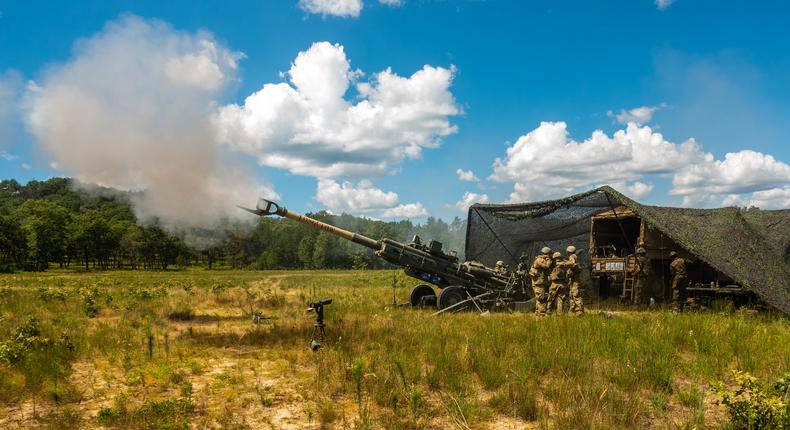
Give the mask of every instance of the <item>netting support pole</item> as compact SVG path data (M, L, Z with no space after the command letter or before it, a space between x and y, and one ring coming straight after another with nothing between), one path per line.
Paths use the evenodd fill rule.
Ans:
M609 197L607 193L604 193L609 204L611 208L616 221L626 243L629 248L630 253L635 251L625 231L617 214L614 206Z
M499 237L496 233L490 226L476 208L473 209L480 219L493 235L511 257L514 262L518 262L519 261L508 248Z

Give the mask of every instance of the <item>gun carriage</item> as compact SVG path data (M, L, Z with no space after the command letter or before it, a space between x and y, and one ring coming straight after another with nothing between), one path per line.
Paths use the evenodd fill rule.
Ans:
M417 235L408 243L403 243L387 238L377 240L317 220L286 209L274 202L264 199L260 199L255 209L239 207L258 216L281 216L317 228L373 250L377 256L392 264L402 267L405 274L422 282L411 289L410 302L411 306L434 305L441 311L511 309L516 302L527 300L523 283L525 276L524 270L497 270L474 261L461 262L454 252L445 253L440 242L433 240L424 245ZM438 295L433 287L440 289Z

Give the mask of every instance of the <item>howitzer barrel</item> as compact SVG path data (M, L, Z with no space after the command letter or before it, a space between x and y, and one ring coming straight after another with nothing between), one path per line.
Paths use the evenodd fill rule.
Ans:
M346 230L288 210L268 200L260 199L255 209L240 208L260 216L278 215L322 230L374 250L377 256L388 262L402 267L407 275L442 288L449 287L464 288L466 295L475 295L488 291L499 291L512 295L511 288L516 282L511 282L511 275L495 270L477 262L470 261L461 263L455 253L447 254L443 252L441 243L433 241L423 245L417 236L410 242L406 244L385 238L377 240Z
M381 249L382 245L379 241L370 238L317 220L286 209L269 200L261 199L255 209L240 207L240 208L254 214L261 216L278 215L313 227L344 238L350 241L377 251ZM261 202L265 202L265 207L262 207Z

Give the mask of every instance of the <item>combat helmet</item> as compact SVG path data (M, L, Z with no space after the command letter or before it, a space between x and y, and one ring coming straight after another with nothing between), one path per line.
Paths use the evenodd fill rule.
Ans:
M679 256L677 255L679 254L675 251L671 251L669 255L671 259L672 258Z
M575 246L571 245L567 247L566 250L567 253L572 254L576 252L576 250Z
M554 252L554 254L552 256L553 259L560 258L561 258L562 255L561 254L558 250L557 252Z
M542 248L541 251L542 254L551 254L551 249L547 246L546 246Z
M636 254L646 254L646 252L645 248L641 247L640 247L636 249Z

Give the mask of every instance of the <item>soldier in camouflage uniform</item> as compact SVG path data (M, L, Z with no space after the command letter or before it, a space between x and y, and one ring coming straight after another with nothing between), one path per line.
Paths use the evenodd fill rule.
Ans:
M508 271L507 266L505 266L504 261L500 260L495 263L494 272L498 274L505 275L507 275Z
M548 309L549 315L556 309L557 313L564 313L563 307L567 300L567 290L566 277L569 266L567 261L563 260L560 252L555 252L552 257L554 266L551 270L549 278L551 283L549 288Z
M576 248L571 245L566 250L568 255L567 259L568 265L566 276L568 280L569 292L570 312L576 315L582 315L584 312L584 305L583 296L584 292L580 282L581 266L578 264L576 252Z
M642 304L642 295L646 282L646 277L650 274L651 264L644 247L641 246L636 249L636 257L633 272L633 303L638 306Z
M672 276L672 298L673 310L681 313L683 301L685 297L685 291L687 278L686 261L679 256L677 252L673 251L670 254L670 258L674 258L670 264L670 269Z
M535 258L529 271L529 274L531 278L532 286L536 301L535 314L538 316L545 316L547 312L547 304L548 298L547 291L549 284L550 273L553 266L553 262L550 255L551 251L549 247L544 247L539 255Z

